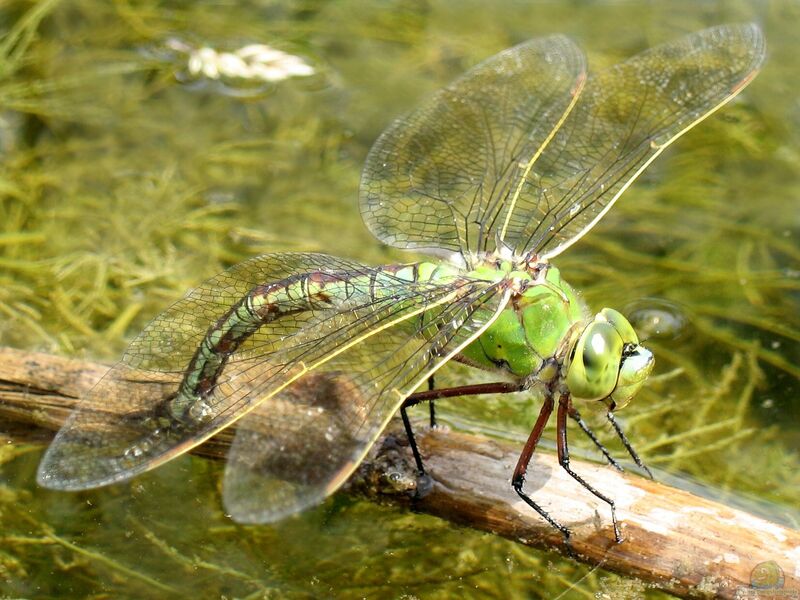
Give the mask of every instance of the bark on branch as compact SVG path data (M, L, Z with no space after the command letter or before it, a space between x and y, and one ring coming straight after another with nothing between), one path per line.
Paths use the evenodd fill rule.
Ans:
M575 460L571 464L591 485L614 496L625 542L614 544L608 507L580 488L559 466L556 457L542 452L535 454L526 483L526 490L555 517L574 531L573 547L583 561L647 581L666 591L685 597L753 598L774 597L800 598L800 533L733 508L627 473L620 473L607 466ZM415 508L442 518L544 548L563 548L563 537L522 502L510 488L509 477L521 448L472 435L437 430L420 433L418 441L434 487L424 498L415 501ZM0 348L0 432L17 442L47 442L77 402L107 370L106 366L42 354ZM398 474L412 464L405 449L389 443L379 443L365 466L359 472L355 486L373 491L377 480L398 482ZM773 561L783 570L783 589L758 590L750 586L755 566ZM232 431L224 431L196 450L199 454L222 459L232 439Z

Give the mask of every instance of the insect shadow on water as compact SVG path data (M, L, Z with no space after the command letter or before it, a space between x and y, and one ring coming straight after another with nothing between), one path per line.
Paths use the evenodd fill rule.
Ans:
M582 420L572 401L603 402L611 424L634 461L649 474L615 419L614 411L625 406L645 383L654 361L623 314L606 307L593 317L550 261L590 231L638 176L669 144L729 101L753 79L766 53L762 34L756 25L717 26L651 49L607 69L588 75L583 51L561 35L530 40L487 59L393 124L379 138L365 160L359 202L366 226L380 240L395 247L431 253L437 260L372 267L334 256L308 253L266 254L241 263L197 287L149 324L66 422L39 465L38 483L53 489L80 490L125 480L186 452L233 423L238 425L224 475L224 504L235 521L270 523L317 503L342 486L399 409L419 473L425 473L406 411L415 404L456 396L540 390L545 400L511 478L518 495L562 534L569 552L571 532L525 493L527 467L551 414L555 410L559 464L583 487L611 508L614 540L621 541L613 499L584 480L570 465L566 419L573 419L615 467L621 468ZM451 359L497 374L497 382L415 392Z

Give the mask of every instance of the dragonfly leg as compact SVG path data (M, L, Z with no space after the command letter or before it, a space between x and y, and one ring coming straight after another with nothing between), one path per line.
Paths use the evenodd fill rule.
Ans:
M538 417L519 458L512 477L512 486L523 501L541 516L553 527L562 533L568 553L573 557L575 554L570 541L571 532L568 528L551 517L548 512L531 499L523 490L525 478L530 461L543 432L545 426L552 412L554 406L553 395L549 393L545 399Z
M610 506L615 539L618 544L622 541L616 516L615 504L613 500L600 492L574 471L570 468L570 461L567 436L566 420L571 406L572 400L570 394L562 394L559 399L559 404L557 414L557 447L559 462L562 467L567 473L587 490Z
M401 406L400 411L401 416L407 437L412 451L419 475L425 475L425 471L421 457L416 443L415 438L411 424L407 414L407 406L405 403Z
M412 394L405 399L403 406L408 407L413 406L426 401L463 396L470 396L486 394L509 393L522 391L526 389L525 384L508 382L492 382L492 383L458 386L449 388L433 389Z
M579 412L570 404L568 412L569 417L573 419L587 436L591 439L596 446L602 453L610 464L619 471L624 471L623 467L613 458L607 449L594 434L594 433L583 420Z
M429 402L429 408L430 426L432 429L436 427L435 402L435 399L431 399ZM428 391L433 391L435 388L435 384L434 377L432 374L428 379Z
M647 475L651 480L655 478L649 468L645 465L633 447L619 424L614 417L612 412L607 412L607 418L612 425L623 444L636 465L640 467Z
M424 402L431 402L431 416L433 416L433 400L444 398L492 393L508 393L524 390L525 386L517 383L499 382L445 388L437 390L432 388L433 376L429 380L429 390L413 394L406 398L401 407L400 412L408 440L418 469L421 475L425 473L421 458L407 413L408 408Z

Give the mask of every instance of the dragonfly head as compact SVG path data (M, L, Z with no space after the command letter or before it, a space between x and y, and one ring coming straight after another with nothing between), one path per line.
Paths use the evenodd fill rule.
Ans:
M627 319L616 310L605 308L589 323L575 342L567 369L566 384L574 398L586 400L603 400L610 410L619 409L628 404L645 382L655 362L651 351L639 345L638 337Z

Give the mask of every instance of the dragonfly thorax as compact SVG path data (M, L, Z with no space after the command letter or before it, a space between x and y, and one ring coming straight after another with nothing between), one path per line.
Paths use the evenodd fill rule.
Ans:
M467 276L495 281L508 287L511 293L511 300L508 306L489 327L471 344L462 351L463 359L482 368L504 370L520 380L536 377L549 359L555 358L561 363L567 356L571 341L588 316L583 305L572 288L562 280L558 269L546 263L539 263L533 268L506 261L491 262L487 260Z
M488 256L469 276L503 282L512 292L510 304L484 333L462 351L463 361L483 368L504 370L515 378L533 385L537 382L562 385L575 399L592 400L605 400L611 408L621 407L631 399L643 384L653 366L652 354L640 346L635 331L622 314L607 307L592 318L572 287L562 280L558 269L544 261L516 263Z

